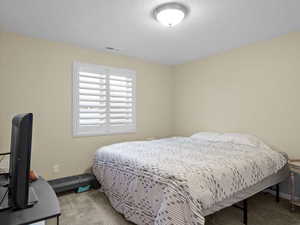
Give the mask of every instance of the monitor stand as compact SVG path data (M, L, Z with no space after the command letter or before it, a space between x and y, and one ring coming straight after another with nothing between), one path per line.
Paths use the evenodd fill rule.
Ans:
M14 209L10 203L8 195L8 188L6 187L1 187L0 185L0 211L6 210L9 209ZM34 188L30 187L29 188L28 204L27 207L31 207L38 202L38 198L35 192Z
M28 203L28 207L30 207L37 203L38 201L38 197L34 189L34 188L29 186L29 192Z

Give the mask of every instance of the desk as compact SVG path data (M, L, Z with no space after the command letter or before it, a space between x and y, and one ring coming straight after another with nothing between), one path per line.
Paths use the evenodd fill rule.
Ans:
M61 214L58 199L54 191L50 185L43 178L39 178L39 179L31 184L35 191L38 197L39 201L32 207L25 209L15 211L11 210L7 210L0 212L0 217L1 225L22 225L29 224L45 220L52 218L57 218L57 225L59 225L59 217Z

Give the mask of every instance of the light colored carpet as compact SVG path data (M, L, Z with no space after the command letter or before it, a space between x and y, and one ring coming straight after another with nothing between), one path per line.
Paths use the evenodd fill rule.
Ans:
M61 225L133 225L133 224L125 220L123 216L116 212L111 206L104 194L97 191L91 191L78 194L74 193L66 194L59 197L62 211L61 221ZM300 211L299 207L293 214L289 210L289 203L285 200L281 200L280 203L276 203L273 195L262 193L250 198L248 205L249 209L248 213L249 221L248 225L300 225ZM242 214L240 210L233 207L229 207L214 214L206 218L206 225L242 225Z

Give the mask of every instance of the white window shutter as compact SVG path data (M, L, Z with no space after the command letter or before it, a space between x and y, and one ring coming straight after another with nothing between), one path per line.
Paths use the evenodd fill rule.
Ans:
M136 104L136 98L135 91L136 85L135 72L129 70L113 68L90 64L74 63L73 86L73 132L74 136L80 136L101 135L134 132L136 131L136 112L135 108Z

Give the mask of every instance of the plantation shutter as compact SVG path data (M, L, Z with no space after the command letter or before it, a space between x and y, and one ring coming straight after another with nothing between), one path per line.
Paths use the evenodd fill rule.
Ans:
M135 106L136 102L135 91L135 72L129 70L106 67L97 65L74 63L73 92L73 132L75 136L90 135L99 135L134 132L136 131Z

